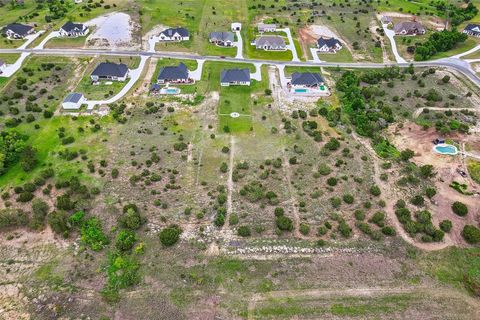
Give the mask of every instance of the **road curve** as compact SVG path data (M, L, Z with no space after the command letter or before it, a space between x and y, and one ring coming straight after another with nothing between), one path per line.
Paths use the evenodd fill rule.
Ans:
M28 49L18 49L0 49L0 53L29 53L41 55L60 55L65 56L88 55L133 56L142 56L162 58L189 59L200 59L210 61L221 61L241 63L258 63L274 65L297 66L310 66L329 67L352 68L380 68L392 66L405 67L412 65L418 67L442 67L455 70L463 74L473 82L476 86L480 87L480 79L470 67L468 62L455 58L447 58L430 61L402 63L393 62L387 63L368 63L362 62L342 63L338 63L318 61L285 61L267 60L251 59L247 58L241 59L230 57L223 58L219 56L204 56L190 53L170 52L164 52L158 51L154 52L130 50L115 50L89 49Z

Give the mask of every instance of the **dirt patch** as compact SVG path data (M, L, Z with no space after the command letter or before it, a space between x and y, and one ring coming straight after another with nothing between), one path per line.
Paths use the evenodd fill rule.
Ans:
M87 26L95 26L95 31L87 37L87 46L94 48L127 48L131 49L140 47L140 44L135 41L135 35L140 29L140 27L127 13L115 12L109 14L97 17L85 23Z
M156 36L157 36L164 30L168 28L167 26L159 24L160 25L156 25L142 37L142 48L147 49L148 49L148 41L151 37Z

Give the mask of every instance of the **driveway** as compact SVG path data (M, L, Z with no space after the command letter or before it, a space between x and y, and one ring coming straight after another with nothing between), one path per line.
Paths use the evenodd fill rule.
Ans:
M452 58L460 58L460 57L468 55L479 50L480 50L480 45L478 45L473 48L467 51L456 55L451 57Z
M310 48L311 53L313 60L311 61L316 62L321 62L323 61L319 59L318 54L318 49L316 48Z
M291 36L291 32L289 28L285 28L281 29L276 29L276 31L285 32L287 35L288 40L289 44L287 45L287 49L289 49L292 53L292 57L293 55L292 61L293 61L297 62L301 60L298 57L292 35Z
M196 81L202 80L201 79L203 67L205 60L201 59L197 59L197 69L193 71L189 71L189 77Z
M26 37L24 38L28 40L16 49L26 49L28 46L30 44L37 38L46 31L40 30L42 31L38 31L37 33L26 36Z
M235 57L237 59L244 59L243 56L243 40L240 31L235 31L235 33L237 37L237 42L234 44L237 49L237 53Z
M60 35L59 31L54 31L49 34L48 34L46 38L42 40L40 44L35 47L35 49L43 49L45 44L50 40L57 37L60 37Z
M87 101L87 110L92 111L96 105L104 105L113 103L119 100L129 92L132 87L133 87L140 77L144 68L146 61L149 57L147 56L141 56L139 67L133 70L130 70L130 79L128 83L124 86L120 92L111 98L106 100Z
M255 72L250 74L251 79L258 80L256 81L261 81L262 79L261 71L262 63L255 63L256 70Z
M392 30L387 28L388 25L387 24L383 24L382 26L386 36L387 36L390 41L393 53L397 63L406 63L408 62L399 55L396 44L394 37L395 36L395 32Z
M1 75L3 77L10 77L18 70L22 67L23 61L31 54L29 53L24 53L26 52L22 53L15 63L11 64L8 64L4 70Z
M285 65L283 65L277 64L276 66L278 69L280 78L280 82L282 89L286 90L288 81L285 75Z

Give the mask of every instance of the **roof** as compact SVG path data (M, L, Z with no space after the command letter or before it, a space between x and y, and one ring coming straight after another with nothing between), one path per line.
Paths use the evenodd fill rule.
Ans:
M69 102L73 103L77 103L83 98L83 94L79 93L71 93L67 95L63 101L63 103L69 103Z
M276 29L276 24L269 24L259 23L258 25L258 29L260 30L265 29Z
M291 84L294 85L314 85L319 84L324 82L324 80L322 76L318 73L304 72L305 73L296 72L292 74L292 79Z
M421 23L414 21L404 21L394 25L394 31L397 33L401 32L403 30L407 31L407 32L416 30L420 30L424 31L425 29Z
M250 80L250 72L248 68L240 69L237 68L233 69L226 69L222 70L221 75L220 82L222 83L237 82L249 82Z
M169 66L163 67L160 71L157 79L159 80L180 79L188 79L188 70L185 64L181 63L177 66Z
M124 64L121 63L119 64L108 62L103 62L99 64L98 64L94 71L93 71L91 75L101 77L108 77L106 76L115 77L125 77L128 71L128 67Z
M60 28L68 32L74 31L76 30L81 31L85 29L85 25L81 23L74 23L70 21L66 23Z
M209 34L209 38L210 40L221 41L229 41L233 42L234 40L234 34L231 32L212 32Z
M5 30L10 30L16 34L23 36L27 35L29 31L33 29L33 27L31 26L21 24L17 23L13 23L8 25L5 27Z
M271 35L273 36L262 36L258 37L255 41L256 46L264 47L262 46L267 45L268 45L280 47L284 47L286 46L285 42L283 38L279 36Z
M182 27L179 27L175 28L170 28L163 31L159 34L163 34L168 37L171 37L176 33L183 37L188 37L189 35L189 31L186 29Z
M330 48L337 47L335 46L339 45L341 46L341 42L338 39L334 38L324 38L320 37L317 41L319 47L324 47L322 46L326 45Z
M0 66L2 66L6 64L5 61L1 60L0 61Z
M466 31L474 32L476 33L480 33L480 24L469 24L463 29Z

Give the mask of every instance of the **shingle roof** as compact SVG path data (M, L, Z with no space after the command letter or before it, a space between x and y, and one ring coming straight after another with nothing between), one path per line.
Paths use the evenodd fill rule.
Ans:
M269 24L259 23L258 26L258 30L261 31L267 29L276 29L276 24Z
M403 30L407 31L407 32L415 30L422 31L426 30L425 29L421 23L414 21L404 21L394 25L394 30L396 33L400 33Z
M234 34L231 32L212 32L209 34L209 38L210 40L219 41L225 41L223 42L229 41L233 42L234 40Z
M22 36L26 36L31 29L34 27L17 23L13 23L8 25L5 28L5 30L10 30L15 33Z
M66 23L60 28L68 32L74 31L76 30L80 31L84 30L84 25L80 23L74 23L70 21Z
M171 37L176 33L183 37L188 37L189 35L189 31L186 29L182 27L179 27L175 28L170 28L163 31L159 34L163 34L168 37Z
M110 76L111 77L125 77L128 71L128 67L124 64L119 64L108 62L103 62L99 64L98 64L94 71L92 73L93 76L104 77Z
M185 64L181 63L177 66L169 66L163 67L160 71L157 79L160 80L181 79L188 79L188 70Z
M480 33L480 24L469 24L463 29L466 31L474 32L476 33Z
M286 46L285 42L283 38L279 36L259 36L255 41L256 46L258 47L262 47L266 45L268 45L276 47L284 47Z
M341 46L341 42L338 39L334 38L330 38L328 39L320 37L317 41L319 47L324 47L322 46L326 45L330 48L336 47L337 44Z
M65 98L63 102L66 103L70 102L75 103L77 103L82 99L83 95L84 94L78 93L69 93Z
M250 80L250 72L248 68L240 69L236 68L234 69L226 69L222 70L221 75L221 83L238 82L249 82Z
M292 79L291 83L294 85L315 85L319 84L324 83L324 80L322 76L318 73L305 72L305 73L296 72L292 74Z

